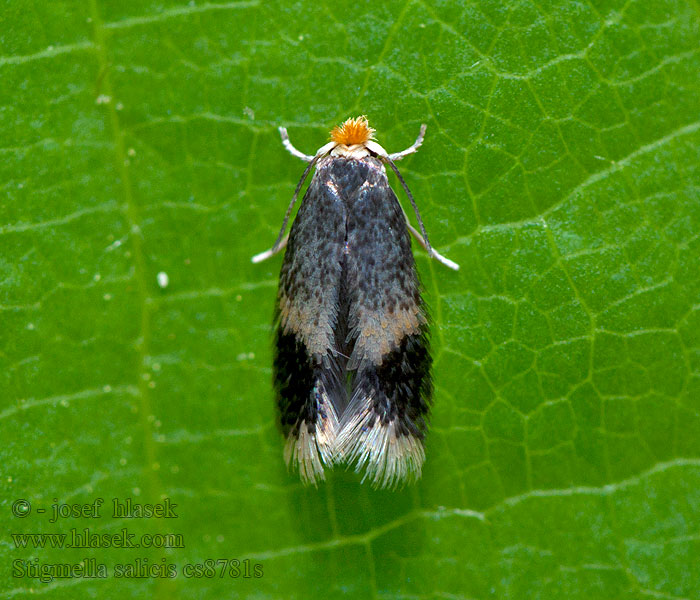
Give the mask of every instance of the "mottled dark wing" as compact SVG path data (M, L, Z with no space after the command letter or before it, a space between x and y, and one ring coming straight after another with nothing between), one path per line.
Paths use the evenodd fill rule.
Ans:
M427 341L427 322L404 214L393 191L389 186L383 168L370 168L366 181L348 204L346 285L349 295L349 327L353 348L347 368L353 372L351 400L341 419L336 451L345 461L355 461L358 468L366 468L366 474L376 486L385 487L419 476L424 458L423 440L431 393L430 369L431 363Z
M274 364L274 379L280 411L281 424L287 439L284 455L288 463L298 467L302 480L313 483L324 478L323 465L333 463L335 438L338 427L337 404L347 405L345 386L338 354L334 351L346 224L345 206L327 175L327 170L319 167L313 177L292 227L280 275L278 298L278 323Z

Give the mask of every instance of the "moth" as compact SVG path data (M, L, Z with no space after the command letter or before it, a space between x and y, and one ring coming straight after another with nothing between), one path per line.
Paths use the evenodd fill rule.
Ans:
M376 487L393 487L419 478L425 457L424 444L432 391L428 337L428 320L411 248L411 233L430 256L456 271L460 267L431 248L416 202L394 163L417 151L424 139L425 124L413 145L399 153L388 154L377 142L365 116L347 120L331 131L330 140L311 157L292 146L285 128L279 128L284 148L307 164L290 203L274 247L252 258L257 264L286 248L280 275L275 318L276 329L273 373L282 430L286 438L285 461L298 471L303 482L315 484L325 479L325 467L349 463ZM384 165L391 166L415 210L420 232L411 226L388 181ZM288 236L284 236L291 212L307 175L316 168Z

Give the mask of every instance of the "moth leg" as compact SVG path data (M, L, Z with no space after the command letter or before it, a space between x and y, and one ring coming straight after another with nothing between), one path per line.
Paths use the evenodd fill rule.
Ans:
M404 150L400 152L388 155L388 158L394 162L402 159L406 156L416 152L418 148L422 145L427 125L423 124L422 123L419 134L414 144Z
M316 157L307 155L296 149L292 144L289 138L287 131L285 127L279 127L278 129L280 133L283 145L287 151L291 153L294 156L306 162L311 162Z
M430 256L449 268L450 268L456 271L460 268L458 264L451 260L443 256L433 248L428 246L425 240L422 236L407 220L406 223L410 232L416 239L421 246L427 251Z
M259 263L273 256L278 253L286 247L289 239L289 234L287 234L282 241L274 246L270 249L260 253L252 257L251 261L254 263Z

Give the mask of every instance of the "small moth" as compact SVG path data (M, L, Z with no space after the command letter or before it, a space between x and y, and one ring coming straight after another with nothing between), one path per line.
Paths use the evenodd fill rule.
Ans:
M297 469L303 482L316 484L325 478L324 468L343 463L353 465L376 487L391 487L420 477L425 455L423 446L432 391L427 318L411 248L409 231L433 258L456 270L460 267L431 248L417 206L394 162L416 152L424 140L425 124L414 144L400 153L388 154L376 141L366 118L349 119L331 131L331 141L309 157L292 146L285 128L280 128L283 145L293 155L308 163L290 202L278 238L271 249L252 258L255 263L267 259L286 247L277 296L274 378L283 431L287 439L284 453L287 464ZM418 232L410 224L388 182L384 164L393 168L412 205L422 232ZM303 184L313 167L317 167L288 236L284 235L290 214Z

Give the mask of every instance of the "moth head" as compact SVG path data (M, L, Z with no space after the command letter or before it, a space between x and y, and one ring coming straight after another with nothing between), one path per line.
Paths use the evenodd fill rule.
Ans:
M341 125L334 127L330 134L331 141L335 142L339 145L351 146L356 145L363 145L374 138L375 130L369 126L366 116L362 115L354 119L350 118L343 122Z
M374 154L387 154L374 140L375 131L369 124L365 115L354 118L350 118L332 129L330 136L331 141L320 149L317 154L328 154L341 157L359 159Z

